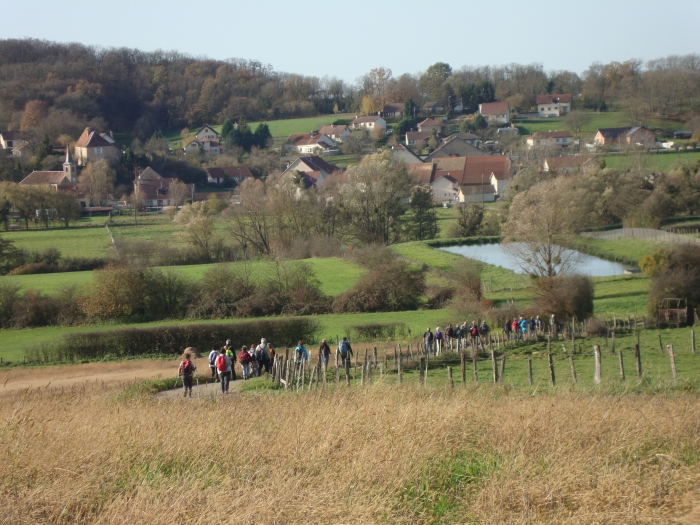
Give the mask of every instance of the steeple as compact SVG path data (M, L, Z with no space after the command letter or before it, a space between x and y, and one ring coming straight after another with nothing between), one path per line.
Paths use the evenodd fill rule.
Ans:
M63 171L70 179L71 183L77 183L77 172L76 165L74 162L70 153L70 146L66 146L66 158L63 164Z

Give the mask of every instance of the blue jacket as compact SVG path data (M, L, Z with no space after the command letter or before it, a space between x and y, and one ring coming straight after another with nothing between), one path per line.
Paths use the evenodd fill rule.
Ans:
M305 346L301 345L302 346L297 346L295 349L295 354L297 357L297 363L301 363L303 359L304 360L308 360L308 354L306 349Z

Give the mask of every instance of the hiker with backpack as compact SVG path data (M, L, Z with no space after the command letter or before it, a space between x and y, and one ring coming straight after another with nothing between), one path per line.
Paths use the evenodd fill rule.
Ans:
M440 355L441 352L444 339L444 334L441 332L440 327L436 327L436 329L434 333L434 338L436 349L436 355Z
M263 367L266 374L271 371L272 360L269 347L265 338L261 338L261 342L256 349L256 355L259 365L259 369L258 376L262 373Z
M211 378L218 382L219 380L217 372L216 361L219 355L219 350L213 347L208 357L208 361L211 372Z
M319 348L319 360L323 362L327 369L331 352L329 345L327 343L326 339L323 339Z
M350 344L346 337L343 337L341 341L339 342L338 347L338 354L340 354L342 366L344 369L346 365L346 359L350 359L353 355L353 352Z
M179 366L179 376L182 380L184 391L184 397L187 397L189 392L189 398L192 394L193 378L196 367L191 360L191 354L189 351L185 351L181 362Z
M428 327L423 337L424 337L425 353L429 355L432 353L432 350L434 338L433 334L429 327Z
M221 348L218 355L216 362L216 366L220 377L221 385L221 389L223 394L228 394L232 366L232 362L230 358L226 353L225 348Z
M250 364L253 358L248 351L248 347L243 346L238 359L241 365L243 378L244 380L248 380L250 378L251 372Z
M295 350L296 361L298 365L304 361L308 361L308 353L304 345L302 340L299 340Z

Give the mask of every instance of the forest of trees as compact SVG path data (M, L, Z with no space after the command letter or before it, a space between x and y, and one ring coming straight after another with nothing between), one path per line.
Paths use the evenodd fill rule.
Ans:
M53 141L64 135L77 137L85 125L131 133L142 141L148 140L155 132L244 119L253 121L306 116L342 111L369 113L379 110L385 103L396 102L422 105L424 101L460 97L471 111L479 101L508 100L512 109L522 111L532 108L538 93L572 93L580 107L592 109L606 108L613 104L645 114L671 115L682 110L697 111L700 98L700 55L673 56L644 63L638 60L592 64L582 75L569 71L544 71L540 64L452 68L448 63L437 62L421 73L396 76L386 67L375 68L352 83L333 77L317 77L277 72L269 65L253 60L231 59L224 61L193 57L176 52L144 52L133 49L100 49L79 44L62 44L32 39L16 40L0 40L0 129L32 129L39 138L48 135Z

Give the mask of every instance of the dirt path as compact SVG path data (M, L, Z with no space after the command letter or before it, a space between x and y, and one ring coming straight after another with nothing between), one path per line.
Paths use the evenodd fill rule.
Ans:
M207 384L200 381L199 385L195 384L192 390L192 397L224 396L221 391L220 383L211 383ZM179 398L183 397L184 393L181 382L179 383L177 388L160 392L155 395L156 398L167 399ZM229 392L228 396L234 396L244 380L238 379L235 381L231 381L229 387Z
M157 379L177 376L179 359L138 359L140 360L100 363L91 363L75 365L61 365L41 367L17 367L0 370L0 394L31 388L50 388L102 384L106 387L110 387L128 384L138 380ZM208 366L205 359L198 359L199 370L203 368L208 371Z

